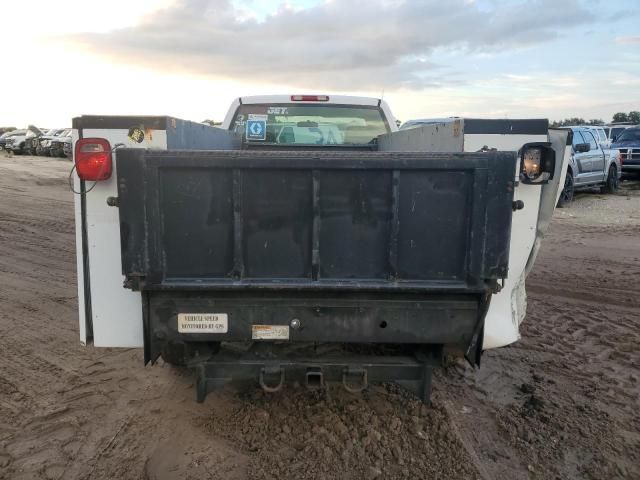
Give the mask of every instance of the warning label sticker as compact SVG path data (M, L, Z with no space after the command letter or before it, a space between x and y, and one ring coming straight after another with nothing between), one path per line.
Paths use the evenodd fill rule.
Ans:
M252 340L289 340L289 325L252 325Z

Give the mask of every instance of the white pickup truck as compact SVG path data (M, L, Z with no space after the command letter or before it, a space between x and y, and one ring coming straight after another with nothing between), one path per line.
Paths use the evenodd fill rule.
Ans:
M568 162L567 130L549 130L547 120L452 119L399 132L389 107L381 99L319 95L242 97L233 101L221 129L168 117L83 116L73 119L80 340L98 347L144 347L146 363L157 359L190 365L197 373L197 399L234 377L253 377L268 392L295 380L312 387L339 380L350 390L365 388L369 382L395 380L428 401L432 368L440 363L445 352L458 352L478 366L482 351L516 342L526 310L525 280L557 201Z

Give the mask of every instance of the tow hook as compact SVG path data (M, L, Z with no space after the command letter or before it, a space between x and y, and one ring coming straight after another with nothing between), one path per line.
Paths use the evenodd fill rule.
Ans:
M349 392L354 393L358 393L362 391L367 388L368 384L367 373L367 369L355 369L346 367L343 372L342 382L345 389ZM360 383L355 385L349 383L349 377L360 377Z
M285 381L285 375L283 367L273 367L271 368L262 368L260 372L259 382L261 387L265 392L272 393L276 392L282 389ZM265 376L277 376L279 372L279 382L275 386L267 385L265 381Z
M514 212L518 210L522 210L524 207L524 202L521 200L517 200L512 202L512 208Z
M109 196L106 200L107 205L113 207L119 207L119 197Z

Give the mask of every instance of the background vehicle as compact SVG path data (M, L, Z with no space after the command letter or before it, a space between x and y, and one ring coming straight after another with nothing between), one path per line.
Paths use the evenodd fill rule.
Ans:
M611 148L619 152L622 164L622 172L626 175L640 175L640 127L636 126L637 127L630 127L621 132L617 137Z
M61 157L72 158L72 129L68 129L59 136L59 141L62 142L62 148Z
M4 149L7 142L7 139L12 135L14 131L9 131L0 135L0 150L2 150Z
M72 129L65 129L57 135L52 137L49 149L50 156L55 157L65 157L64 148L65 144L71 144L72 140Z
M43 133L36 127L31 124L27 129L14 131L10 137L6 140L5 149L12 151L15 154L30 154L35 153L34 140Z
M575 190L597 187L601 187L603 192L612 193L617 190L622 172L619 154L614 150L603 148L596 139L596 133L592 129L584 126L562 127L572 131L572 151L563 189L558 202L558 207L565 207L571 203Z
M310 386L336 380L357 391L371 381L396 380L425 399L429 397L431 368L440 363L445 349L478 364L482 350L516 342L526 303L524 282L556 203L566 167L567 131L548 129L548 120L461 120L398 131L388 106L379 99L293 95L237 98L219 129L167 117L119 117L85 116L74 119L76 212L81 340L99 346L144 347L146 363L161 356L170 363L187 363L196 369L198 400L231 377L249 375L270 391L295 378Z
M38 144L36 147L36 155L43 155L47 156L50 155L51 142L53 138L58 136L67 129L56 128L58 129L50 129L43 135L38 139Z
M613 143L618 135L627 128L633 125L632 123L624 122L622 123L613 123L603 126L609 142Z
M70 135L64 138L63 149L63 153L66 158L72 159L73 153L72 147L73 147L72 139L72 135Z
M606 130L605 132L605 127L601 126L584 126L593 133L595 138L600 146L604 149L610 148L611 142L607 135Z
M5 140L5 144L4 149L13 153L20 153L25 143L28 133L27 129L19 129L10 133L10 134Z
M44 130L38 128L32 125L27 128L29 133L25 141L22 153L29 155L36 155L37 149L39 142L40 137L44 134Z

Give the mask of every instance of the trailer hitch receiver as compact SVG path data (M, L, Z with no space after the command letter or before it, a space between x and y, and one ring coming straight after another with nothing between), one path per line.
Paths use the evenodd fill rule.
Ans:
M319 390L324 388L324 375L322 371L319 367L310 367L307 371L305 377L305 382L307 389L312 390Z

